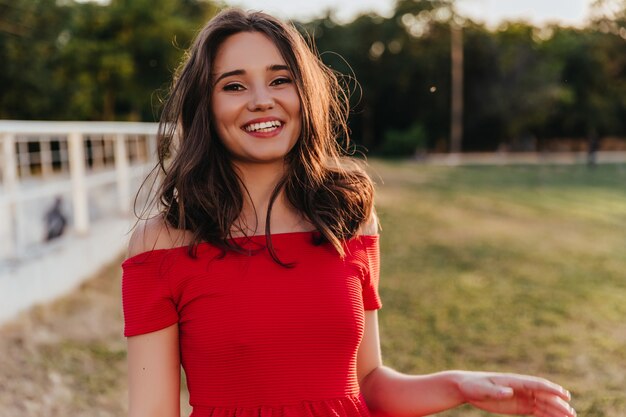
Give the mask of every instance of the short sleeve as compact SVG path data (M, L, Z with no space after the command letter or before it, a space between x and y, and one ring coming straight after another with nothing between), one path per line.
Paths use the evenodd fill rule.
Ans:
M122 264L123 273L122 278L122 301L124 316L124 336L128 337L160 330L178 322L178 315L163 264L164 257L163 252L157 250L138 255L128 259Z
M364 267L363 288L362 292L364 308L366 310L373 310L380 309L382 305L378 290L380 267L380 260L379 235L364 235L360 237L363 245L364 257Z

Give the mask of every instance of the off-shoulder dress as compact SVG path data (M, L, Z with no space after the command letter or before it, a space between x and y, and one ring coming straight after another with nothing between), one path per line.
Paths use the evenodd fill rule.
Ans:
M382 307L378 292L379 262L379 237L372 235L358 236L343 243L346 253L343 259L329 243L318 244L318 232L272 234L272 244L281 261L294 264L289 268L277 264L267 251L265 235L236 239L241 246L251 251L247 255L229 252L223 256L221 250L207 243L199 244L195 258L189 256L187 246L154 250L134 256L124 261L122 291L125 322L124 334L128 337L153 332L178 323L181 361L185 371L193 411L190 417L328 417L362 417L370 415L359 389L356 368L356 355L364 330L364 311Z

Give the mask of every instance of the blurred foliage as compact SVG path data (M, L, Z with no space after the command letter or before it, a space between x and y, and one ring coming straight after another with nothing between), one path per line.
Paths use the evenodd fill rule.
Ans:
M200 0L112 0L107 4L52 0L0 0L0 83L3 87L0 97L0 118L19 119L122 120L154 121L159 116L152 113L158 110L158 95L166 93L168 84L185 48L189 46L196 30L217 11L212 3Z
M355 141L371 150L383 150L386 136L422 125L429 150L447 151L450 125L450 26L453 21L463 27L464 69L464 150L543 150L552 138L626 137L626 0L596 0L589 22L583 29L553 25L537 27L523 21L505 22L495 30L457 14L454 0L397 0L392 17L364 14L347 23L338 23L330 10L325 17L308 22L293 22L302 30L308 32L328 65L344 75L345 85L351 90L353 109L349 124ZM68 0L0 0L0 119L158 120L160 97L165 95L173 73L195 33L221 6L208 0L112 0L106 4Z
M585 28L560 27L556 25L536 27L524 21L504 22L495 30L458 15L451 0L397 0L393 17L385 18L372 14L361 15L350 23L339 25L330 11L325 17L303 25L312 34L325 62L342 73L355 77L360 82L362 94L353 94L355 109L350 122L354 137L369 148L381 150L387 130L404 130L416 124L424 125L430 150L447 151L450 126L450 23L455 22L464 28L464 150L543 150L551 138L586 138L592 135L626 137L626 0L599 0L594 4L592 17Z
M405 130L386 130L384 140L380 148L381 155L389 157L400 157L413 156L415 157L426 151L427 139L425 130L421 124L416 124Z

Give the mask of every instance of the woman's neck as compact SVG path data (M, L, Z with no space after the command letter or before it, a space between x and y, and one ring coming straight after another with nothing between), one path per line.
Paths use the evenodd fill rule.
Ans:
M244 209L247 204L253 204L258 210L267 208L269 201L274 190L286 172L286 168L283 163L267 164L246 164L236 163L235 167L245 188L241 191L244 193Z
M261 234L265 233L267 214L272 194L285 173L286 165L278 164L237 164L236 168L246 189L242 190L244 201L242 213L233 230L233 234L242 234L241 228L245 235ZM271 225L272 233L277 233L310 230L311 226L308 222L304 221L302 216L291 206L286 197L282 188L272 206L271 219Z

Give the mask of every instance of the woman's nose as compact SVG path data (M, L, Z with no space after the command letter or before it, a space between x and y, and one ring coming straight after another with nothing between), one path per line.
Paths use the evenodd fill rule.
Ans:
M264 87L254 89L249 105L249 111L261 111L270 109L274 107L274 100L271 93L268 89Z

